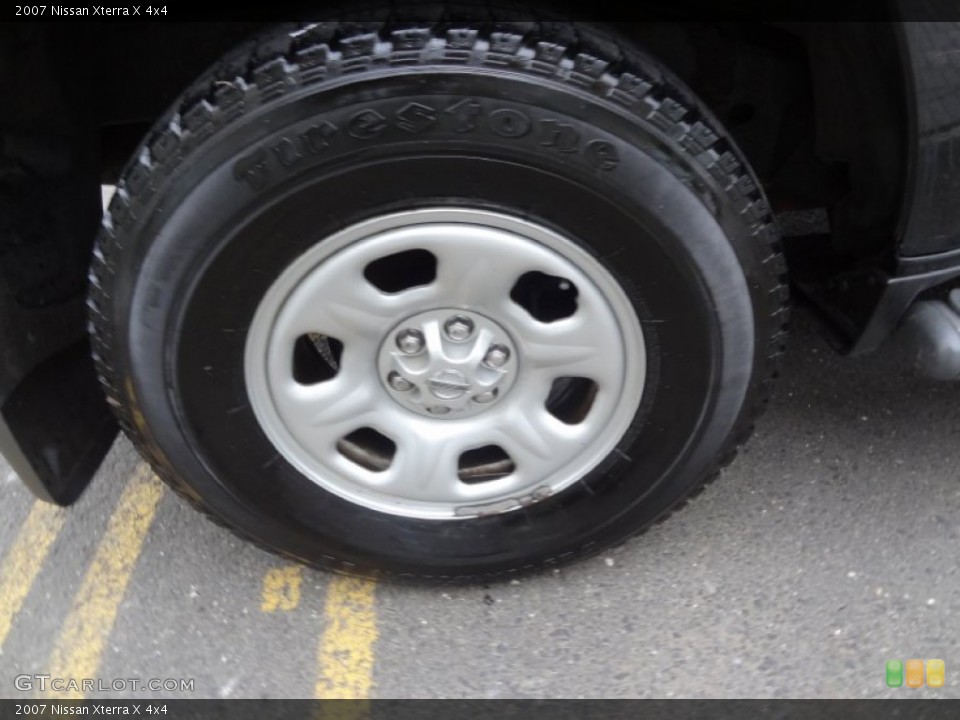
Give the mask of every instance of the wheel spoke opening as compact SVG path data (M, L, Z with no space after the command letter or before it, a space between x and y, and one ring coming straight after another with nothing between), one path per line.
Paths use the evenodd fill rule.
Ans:
M437 257L432 253L423 249L413 249L382 257L368 264L364 270L364 278L375 287L385 293L394 294L433 283L437 276Z
M561 377L554 380L546 401L546 408L549 413L566 425L577 425L584 421L592 408L598 389L597 383L589 378L579 377Z
M391 465L398 446L391 439L371 427L362 427L345 436L338 441L336 446L341 455L362 468L375 472L385 472Z
M575 284L568 278L550 275L537 271L529 271L520 276L510 292L510 298L524 309L535 319L546 324L572 316L576 312L578 305L577 300L579 292Z
M336 338L318 333L306 333L298 337L294 344L292 363L292 374L297 383L304 385L314 385L331 380L336 377L340 369L343 349L343 343Z
M466 451L460 455L458 462L458 476L462 483L475 484L501 479L510 475L516 470L516 466L512 458L499 445L488 445Z

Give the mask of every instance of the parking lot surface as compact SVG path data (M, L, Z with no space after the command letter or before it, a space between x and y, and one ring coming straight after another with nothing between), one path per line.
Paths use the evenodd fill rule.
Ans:
M847 359L835 356L811 329L812 320L799 312L788 358L772 404L738 458L704 494L667 522L616 550L553 572L488 586L441 588L347 580L296 566L247 544L205 519L153 479L127 440L119 439L88 490L74 507L61 512L37 503L0 460L0 696L25 699L49 693L15 688L16 675L34 675L194 682L188 691L147 690L132 682L118 692L85 692L91 698L154 697L589 698L624 697L960 697L960 661L956 619L960 614L960 388L913 379L892 355ZM943 689L887 689L883 678L887 659L940 658L947 664Z

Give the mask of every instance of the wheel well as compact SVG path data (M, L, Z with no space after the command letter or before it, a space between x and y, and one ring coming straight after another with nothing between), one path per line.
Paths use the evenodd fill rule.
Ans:
M894 23L714 23L635 23L629 30L639 44L672 68L711 109L739 143L763 183L771 203L778 212L823 208L828 213L835 249L842 254L873 256L891 251L903 190L907 151L906 102Z

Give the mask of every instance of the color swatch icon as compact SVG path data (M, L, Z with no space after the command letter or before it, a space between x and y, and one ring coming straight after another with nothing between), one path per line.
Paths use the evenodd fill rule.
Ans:
M888 687L900 687L903 683L903 663L899 660L888 660L886 664L886 683Z
M915 659L911 659L906 661L906 685L911 688L918 688L923 686L924 682L924 664L922 660Z
M926 673L923 660L911 659L905 663L899 660L888 660L885 667L886 685L892 688L901 686L905 684L911 688L923 688L925 675L927 686L933 688L943 687L945 682L945 665L943 660L933 659L926 661Z
M945 665L943 660L935 659L937 660L928 660L926 664L926 677L928 687L935 688L943 687L945 682Z

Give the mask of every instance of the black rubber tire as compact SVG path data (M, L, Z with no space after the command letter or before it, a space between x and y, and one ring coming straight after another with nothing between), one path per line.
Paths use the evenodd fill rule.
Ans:
M487 579L576 558L622 541L660 519L714 476L748 434L784 348L787 315L785 269L773 217L755 178L731 139L688 89L642 52L587 26L479 16L468 20L438 6L429 22L400 22L385 14L369 22L332 22L275 30L218 63L157 124L124 174L103 223L91 275L90 307L95 354L104 387L128 435L165 481L197 507L265 547L311 564L353 573L453 580ZM643 399L633 424L611 456L571 488L521 511L467 520L429 521L382 514L339 499L305 478L281 458L259 428L246 399L243 371L244 332L266 286L317 238L358 220L397 209L448 203L466 204L535 219L580 242L601 261L629 293L644 329L649 362Z

